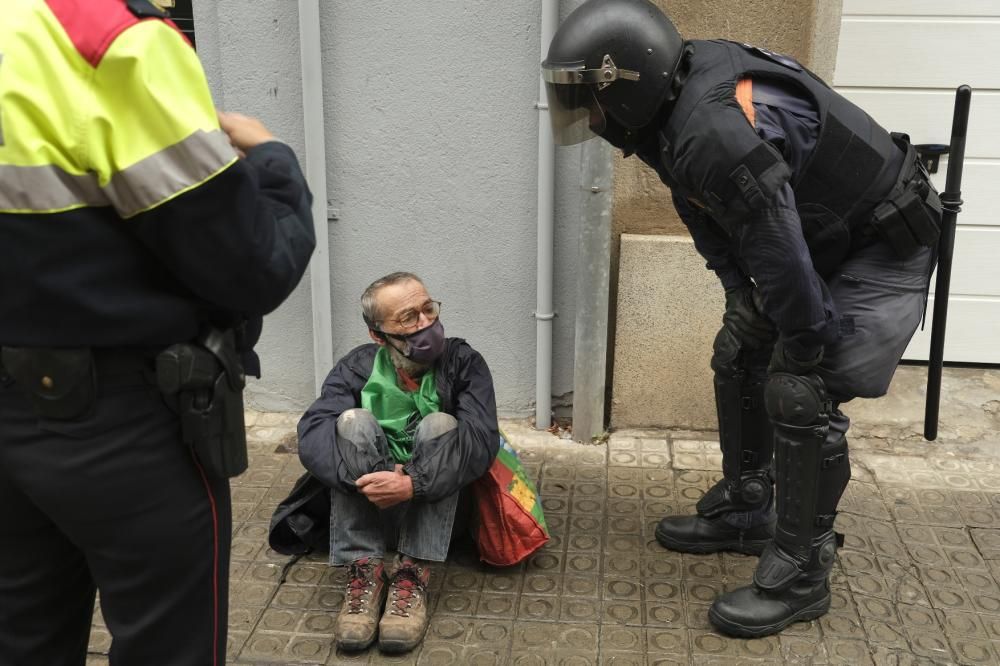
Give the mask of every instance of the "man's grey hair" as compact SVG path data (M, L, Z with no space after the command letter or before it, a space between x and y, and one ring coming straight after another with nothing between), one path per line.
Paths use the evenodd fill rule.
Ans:
M369 285L362 294L361 303L363 317L367 325L371 328L376 328L381 319L382 314L379 310L377 298L377 292L384 287L408 281L415 281L423 285L423 281L414 273L400 271L391 273L376 280Z

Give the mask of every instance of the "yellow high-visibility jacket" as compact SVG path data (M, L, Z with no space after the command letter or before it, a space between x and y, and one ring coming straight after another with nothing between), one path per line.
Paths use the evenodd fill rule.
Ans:
M13 0L6 2L0 29L0 344L28 346L157 346L192 338L206 321L227 323L264 314L278 305L298 283L314 246L309 193L293 152L283 143L270 142L252 149L245 159L238 159L219 123L204 73L190 43L159 9L144 0Z

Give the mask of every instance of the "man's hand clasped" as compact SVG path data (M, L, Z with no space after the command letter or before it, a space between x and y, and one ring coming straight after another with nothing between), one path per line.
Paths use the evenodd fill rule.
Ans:
M370 501L381 509L385 509L413 498L413 488L412 479L402 471L402 465L396 464L394 471L385 471L366 474L358 478L355 483L360 493L366 496Z

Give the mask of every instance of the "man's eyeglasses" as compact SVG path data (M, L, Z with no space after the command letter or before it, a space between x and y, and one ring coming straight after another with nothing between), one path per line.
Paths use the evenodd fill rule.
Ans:
M385 319L381 323L392 322L404 328L411 328L417 325L419 322L421 314L426 315L427 319L433 321L439 316L441 306L441 302L431 300L422 305L419 310L411 309L404 311L400 317L392 319Z

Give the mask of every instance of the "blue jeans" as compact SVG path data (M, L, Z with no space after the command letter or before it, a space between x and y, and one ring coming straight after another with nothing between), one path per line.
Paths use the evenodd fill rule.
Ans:
M443 562L447 556L460 495L458 491L436 502L413 500L382 510L358 492L345 492L337 488L331 488L330 565L344 565L365 557L383 557L387 548L394 547L401 554L424 560ZM367 410L356 408L344 412L337 420L337 446L341 447L341 456L352 478L356 479L368 473L394 470L395 462L389 450L385 435L374 416ZM414 439L414 451L418 450L422 443L436 438L457 427L457 420L449 414L440 412L429 414L418 424Z

